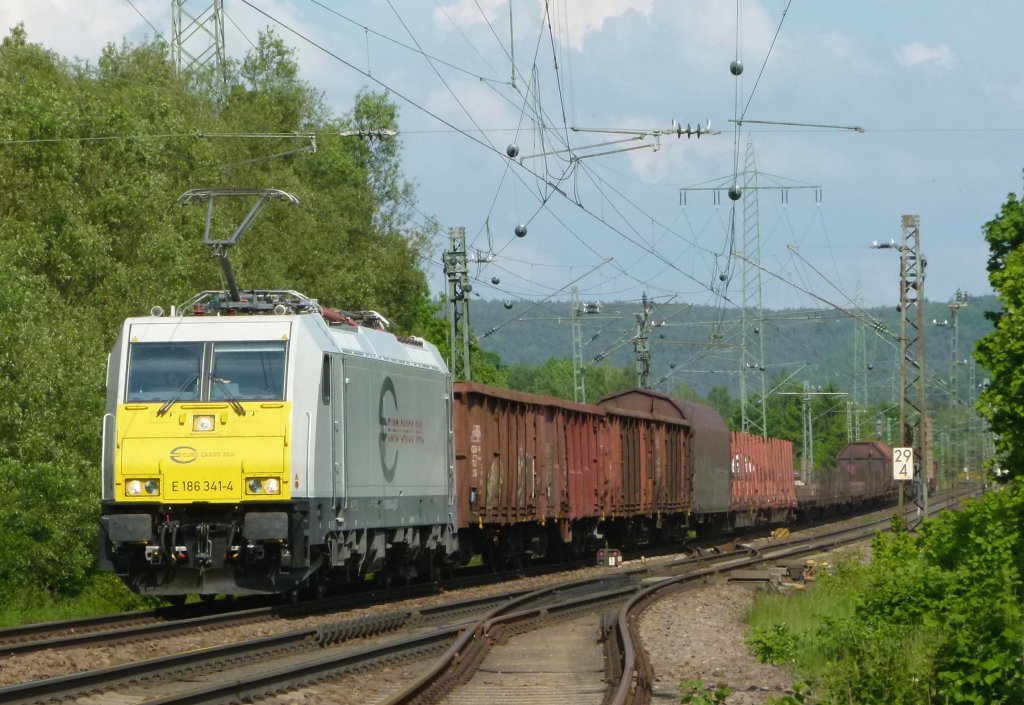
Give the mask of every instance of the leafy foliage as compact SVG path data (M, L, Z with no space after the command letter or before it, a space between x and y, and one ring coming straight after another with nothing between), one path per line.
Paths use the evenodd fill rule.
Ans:
M573 364L571 360L553 358L540 365L534 366L523 364L516 364L506 368L505 378L509 388L519 391L556 397L561 399L575 400L575 383L573 375ZM618 369L602 365L584 367L583 373L585 382L586 397L583 401L593 403L605 396L634 386L633 373L627 369Z
M219 269L201 245L204 209L174 205L177 197L189 188L235 186L280 188L299 196L300 206L267 205L231 255L241 287L297 289L335 307L384 311L399 333L432 333L434 307L419 263L435 224L417 228L409 217L415 204L413 186L402 176L396 107L384 95L360 92L349 115L331 116L317 91L300 81L292 50L268 31L244 61L228 68L227 91L209 75L180 76L162 42L106 47L96 64L69 62L31 42L20 25L0 42L0 174L5 187L0 194L0 324L6 343L0 347L0 587L10 601L18 594L68 596L82 589L95 557L100 422L103 412L106 355L123 318L184 301L198 291L219 287ZM230 235L253 204L217 201L213 222L215 239ZM389 135L369 141L359 134ZM315 133L316 153L308 150Z
M684 705L720 705L725 703L732 690L723 684L714 688L708 687L701 679L683 680L679 685L680 693L680 702Z
M760 661L774 665L780 665L793 662L795 658L798 639L785 623L777 623L768 628L755 628L747 641L748 645L754 653L756 658Z
M991 373L991 385L984 390L979 401L979 411L988 418L992 430L996 435L996 447L1002 462L1001 478L1007 478L1024 474L1024 439L1019 431L1024 425L1024 246L1024 204L1011 192L997 217L982 228L990 248L988 267L990 285L1001 297L1003 311L986 314L996 325L995 330L977 342L976 357Z
M823 577L818 587L799 597L812 600L837 596L854 607L850 613L836 613L820 620L816 627L799 630L791 625L815 610L802 600L793 616L782 619L802 645L794 651L795 668L817 684L821 702L836 703L923 705L927 703L1009 704L1024 702L1024 552L1024 481L1016 480L1003 491L992 492L958 512L948 512L925 523L919 537L902 531L878 535L872 543L872 564L842 564L835 576ZM755 632L753 647L774 654L786 644L776 633Z

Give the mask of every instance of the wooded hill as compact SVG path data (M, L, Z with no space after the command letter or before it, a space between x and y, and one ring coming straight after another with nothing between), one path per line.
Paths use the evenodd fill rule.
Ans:
M853 311L865 319L881 321L886 329L882 333L838 310L764 310L764 363L768 379L793 374L792 381L799 385L805 380L815 386L833 383L846 392L866 386L869 407L891 400L898 368L897 345L901 317L893 307ZM671 303L655 307L650 316L652 386L667 393L681 383L706 397L713 387L723 387L737 397L741 323L738 311ZM516 302L508 310L502 301L472 300L470 312L473 331L483 349L495 353L506 364L540 365L552 358L572 360L572 334L569 302ZM580 315L584 365L634 368L633 339L637 333L636 314L642 313L641 302L602 302L599 312ZM991 295L972 299L958 311L958 335L960 394L966 399L969 380L971 356L975 341L993 329L983 312L1001 310L998 299ZM929 371L944 380L950 379L953 331L948 303L928 301L925 305L925 351ZM855 384L855 328L863 330L863 354L856 357L867 362ZM975 384L982 385L986 371L975 367ZM756 340L749 340L750 351L758 350ZM757 359L753 351L746 359Z

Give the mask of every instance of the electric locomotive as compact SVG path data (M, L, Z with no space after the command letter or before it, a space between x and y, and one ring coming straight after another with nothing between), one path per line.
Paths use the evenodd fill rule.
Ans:
M204 292L167 317L155 307L152 315L125 320L108 361L106 412L103 419L101 565L118 573L133 591L182 599L187 594L297 594L302 587L321 593L331 581L363 580L369 573L388 578L438 573L457 548L450 374L436 347L420 338L400 338L386 331L386 320L374 311L344 316L294 291L238 290L223 257L231 290Z

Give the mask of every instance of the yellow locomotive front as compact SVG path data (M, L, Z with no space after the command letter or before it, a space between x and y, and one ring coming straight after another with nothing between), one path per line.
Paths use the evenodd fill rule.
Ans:
M286 394L291 316L153 317L127 320L109 361L107 412L104 425L102 545L101 561L137 592L170 596L193 594L286 592L305 577L304 560L293 566L293 505L289 484L291 403Z
M119 406L114 484L117 497L126 502L158 499L165 502L238 502L246 499L288 498L286 438L288 416L284 393L285 341L197 341L189 342L134 342L130 343L126 397Z

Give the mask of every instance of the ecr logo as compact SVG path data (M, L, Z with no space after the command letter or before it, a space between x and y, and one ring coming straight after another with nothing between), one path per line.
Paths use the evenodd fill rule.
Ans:
M414 456L425 449L416 447L426 445L424 420L415 416L401 414L395 385L391 377L384 377L382 382L378 407L380 429L379 440L380 461L385 481L390 483L394 480L399 460L399 451L407 447Z
M389 420L398 413L398 404L394 383L391 377L385 377L381 389L379 400L379 421L380 425L379 448L382 470L386 482L391 483L394 478L398 460L398 450L395 446L393 458L388 462L387 453L390 433Z
M171 449L169 456L170 460L179 464L188 464L194 462L199 456L198 451L194 448L187 446L179 446Z

